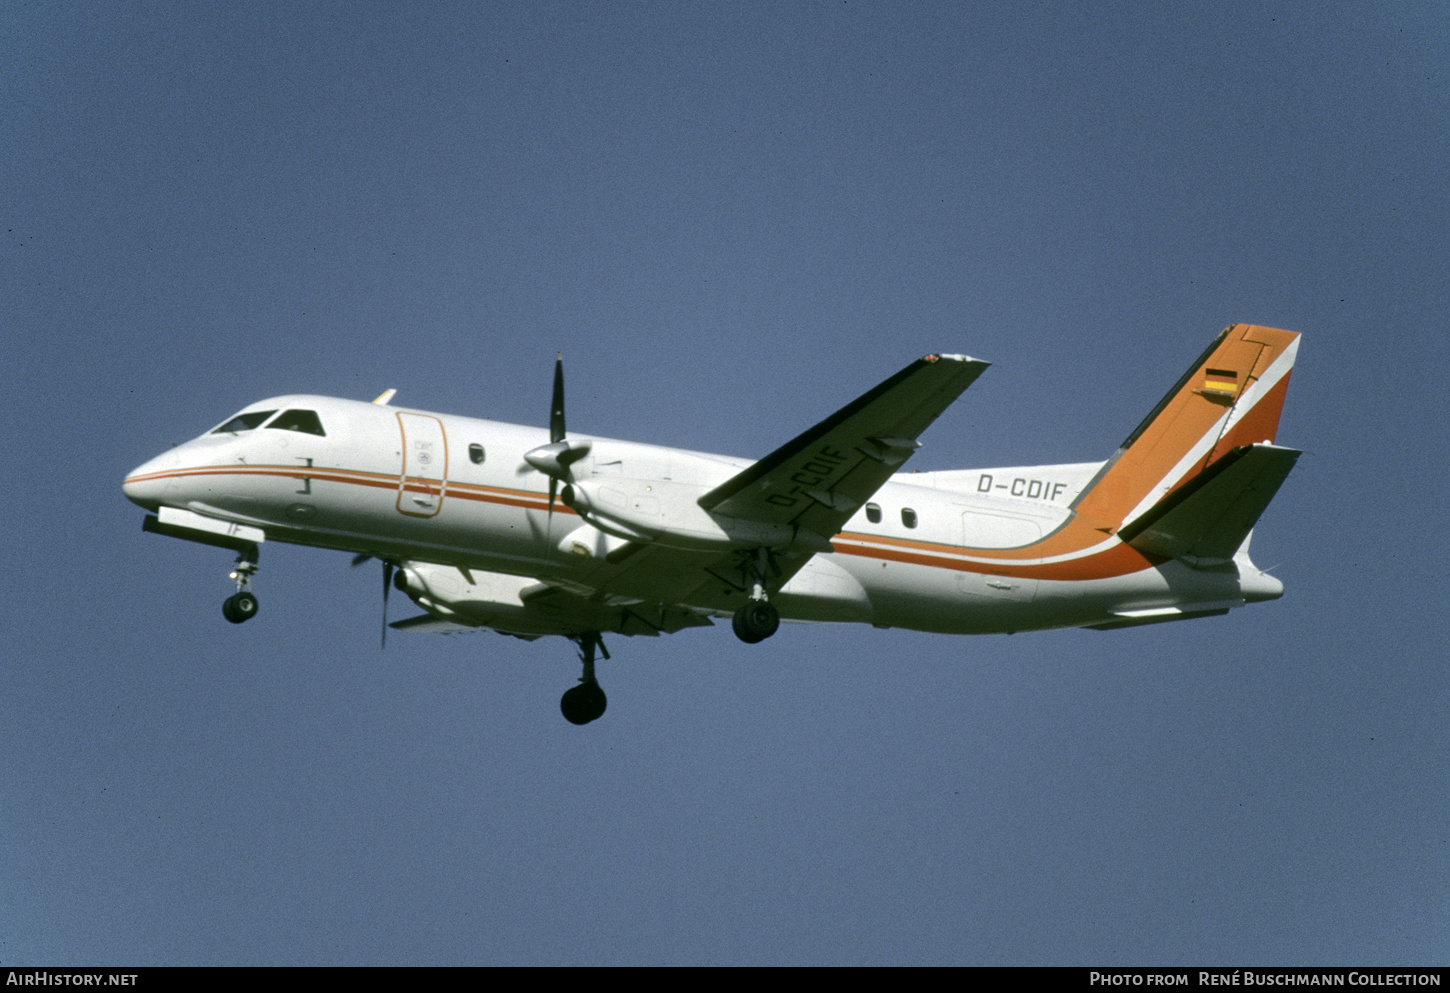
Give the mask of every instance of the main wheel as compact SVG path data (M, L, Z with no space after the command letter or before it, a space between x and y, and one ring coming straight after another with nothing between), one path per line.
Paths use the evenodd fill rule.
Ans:
M236 594L224 601L223 608L224 618L233 623L242 623L255 615L258 609L258 600L252 593L243 591Z
M772 604L764 600L752 600L737 610L732 619L732 628L739 639L749 644L753 644L762 641L776 633L780 622L779 613Z
M576 725L583 725L589 723L603 715L607 705L607 698L601 687L596 682L588 682L576 686L566 691L561 698L561 711L566 720Z

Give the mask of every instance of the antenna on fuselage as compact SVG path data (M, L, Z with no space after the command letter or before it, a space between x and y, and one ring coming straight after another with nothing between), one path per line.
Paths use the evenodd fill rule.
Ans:
M372 401L375 405L387 406L398 390L394 388L389 388Z

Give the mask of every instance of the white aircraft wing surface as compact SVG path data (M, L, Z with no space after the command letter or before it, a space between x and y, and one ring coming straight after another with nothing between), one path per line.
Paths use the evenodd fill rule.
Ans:
M712 513L775 524L792 524L827 539L837 534L848 519L894 474L918 446L917 438L990 364L961 355L931 355L919 360L698 499L699 505Z

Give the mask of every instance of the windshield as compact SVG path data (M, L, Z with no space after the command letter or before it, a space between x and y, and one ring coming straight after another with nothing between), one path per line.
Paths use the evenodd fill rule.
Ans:
M254 411L241 413L215 429L212 433L235 433L255 429L276 413L275 409L264 411Z
M268 429L277 429L295 431L322 436L326 435L316 411L301 409L291 409L286 411L274 421L268 425Z

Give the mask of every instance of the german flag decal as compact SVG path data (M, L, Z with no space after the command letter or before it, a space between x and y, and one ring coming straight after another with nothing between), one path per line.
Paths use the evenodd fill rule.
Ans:
M1238 393L1237 373L1233 370L1214 369L1210 368L1205 371L1204 391L1232 395Z

